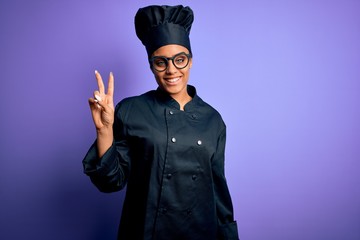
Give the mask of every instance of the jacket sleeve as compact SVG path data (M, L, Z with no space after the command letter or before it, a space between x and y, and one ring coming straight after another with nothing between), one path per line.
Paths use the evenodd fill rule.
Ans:
M89 176L93 184L102 192L113 192L118 191L124 188L126 184L130 170L130 164L129 149L125 135L125 132L122 119L121 121L120 107L118 105L115 110L115 119L113 128L114 134L114 140L112 145L100 159L98 156L98 148L97 150L96 140L89 149L82 162L85 174Z
M226 137L226 127L224 127L218 139L217 150L212 161L212 169L214 181L215 192L216 206L218 221L218 239L225 240L237 240L239 239L236 220L234 221L233 207L231 198L227 184L225 176L224 165L225 147Z

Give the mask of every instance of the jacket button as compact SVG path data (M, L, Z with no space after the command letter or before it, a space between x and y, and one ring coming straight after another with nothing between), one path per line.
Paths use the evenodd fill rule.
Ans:
M171 109L169 112L170 115L173 115L174 113Z
M172 176L172 175L171 173L167 174L166 178L167 177L169 180Z
M192 179L195 180L197 179L197 175L192 175Z
M200 140L198 140L197 143L199 146L202 145L202 141Z
M176 142L176 138L174 136L172 139L171 137L171 140L174 144Z

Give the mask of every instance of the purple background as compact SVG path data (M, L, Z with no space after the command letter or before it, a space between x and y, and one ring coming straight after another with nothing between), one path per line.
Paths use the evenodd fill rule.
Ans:
M138 8L150 4L177 4L190 5L196 13L191 35L194 60L190 82L197 87L200 96L220 111L228 127L226 172L240 234L241 240L360 240L360 0L316 0L194 1L46 0L0 0L0 66L1 90L0 195L0 239L115 239L124 193L101 194L83 173L81 162L95 135L87 100L97 87L93 73L96 68L105 76L112 70L115 76L115 102L127 96L136 95L157 88L147 63L145 50L135 35L133 19Z

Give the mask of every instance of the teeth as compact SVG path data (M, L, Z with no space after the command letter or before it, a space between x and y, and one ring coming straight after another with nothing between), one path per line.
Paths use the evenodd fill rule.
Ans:
M171 82L175 82L179 80L179 76L178 78L171 79L167 79L167 81Z

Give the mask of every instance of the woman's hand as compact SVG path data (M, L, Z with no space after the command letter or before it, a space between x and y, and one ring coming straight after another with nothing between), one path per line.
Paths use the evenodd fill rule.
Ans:
M101 76L99 72L95 71L95 75L97 82L98 86L98 90L94 91L94 97L89 99L89 103L94 124L98 133L105 131L105 132L112 131L112 127L114 122L114 104L113 100L114 86L114 78L111 72L108 79L108 86L107 93L105 93L105 87Z
M114 104L113 100L114 84L114 78L112 73L110 73L108 81L108 86L107 93L105 93L105 87L100 74L95 70L95 75L97 82L98 86L98 90L94 91L94 98L89 98L89 103L92 115L93 120L96 128L97 134L97 140L98 156L102 157L105 153L111 146L113 141L113 134L114 112Z

